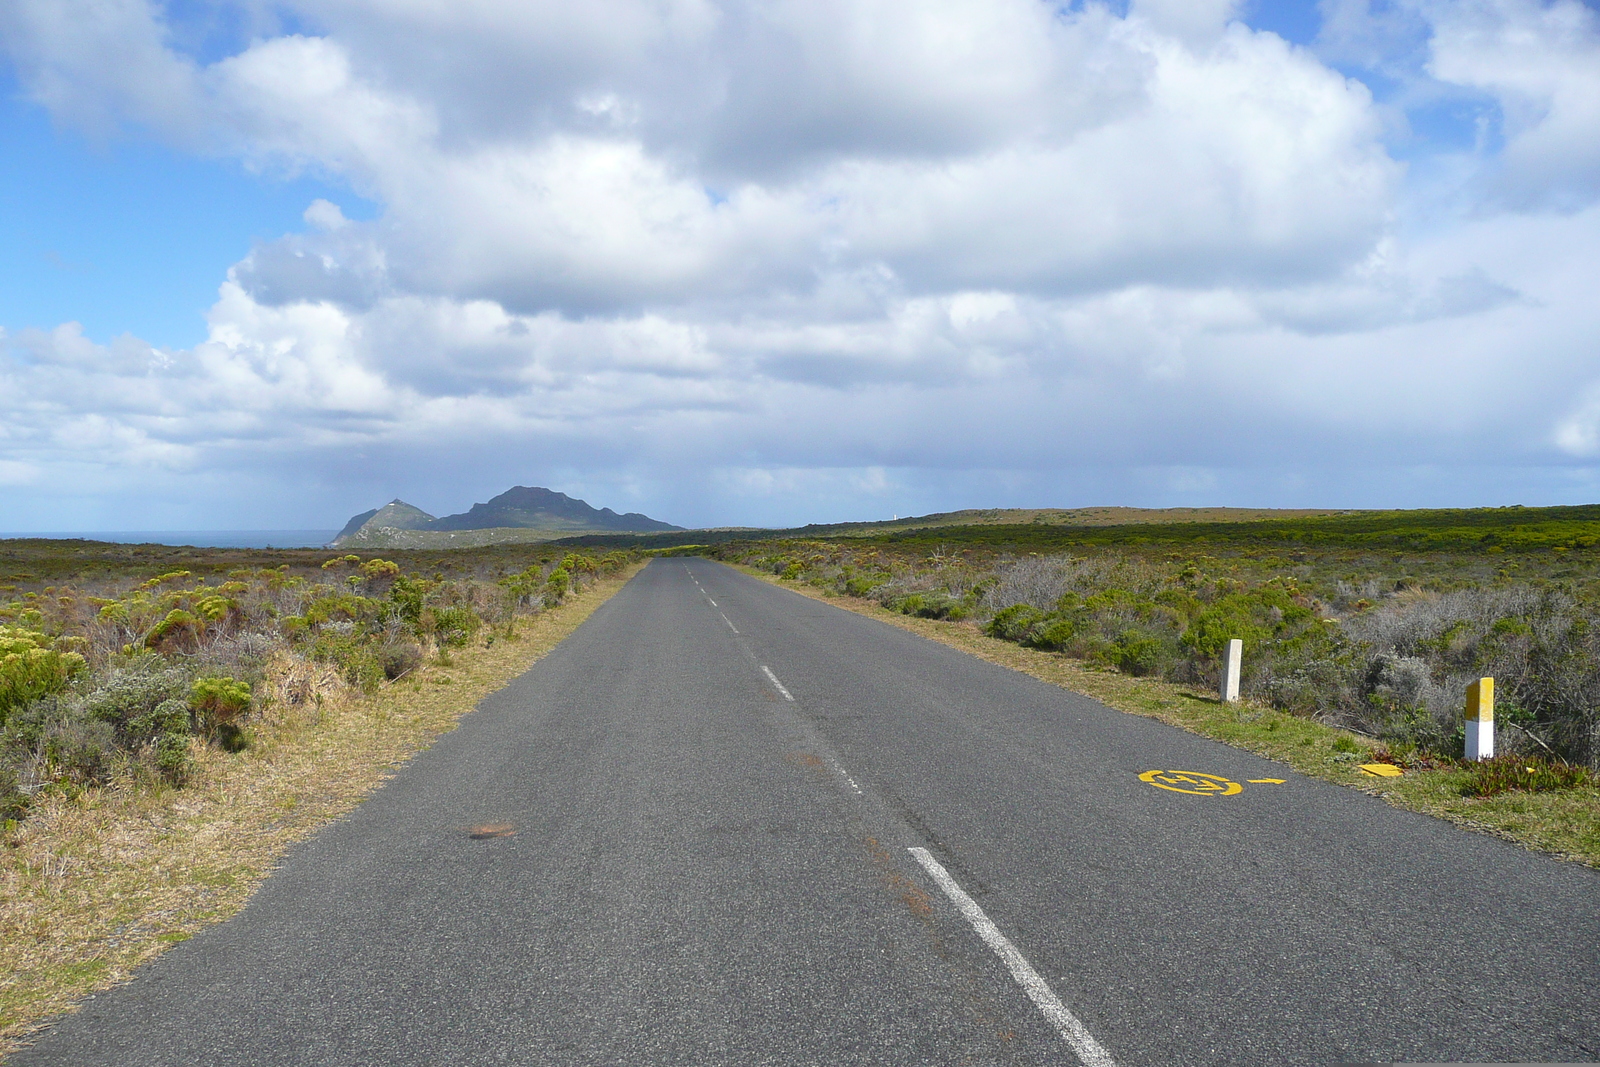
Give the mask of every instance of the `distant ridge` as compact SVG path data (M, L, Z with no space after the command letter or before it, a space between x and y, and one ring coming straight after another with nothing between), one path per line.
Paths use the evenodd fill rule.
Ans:
M619 514L608 508L595 509L586 502L546 488L516 486L484 503L475 503L467 512L438 518L398 499L382 507L353 516L332 544L338 546L429 548L464 547L491 543L546 540L586 533L647 533L679 531L683 528L636 513Z
M886 520L815 524L794 529L793 533L824 533L842 536L949 527L1042 525L1072 527L1090 527L1159 524L1241 522L1310 518L1360 513L1350 509L1292 509L1217 507L1180 507L1151 509L1119 506L1072 508L1003 508L971 509Z
M465 513L433 520L426 528L433 530L476 530L496 528L522 528L583 531L650 532L682 529L638 513L619 514L608 508L595 509L584 501L545 488L516 486L485 503L475 504Z

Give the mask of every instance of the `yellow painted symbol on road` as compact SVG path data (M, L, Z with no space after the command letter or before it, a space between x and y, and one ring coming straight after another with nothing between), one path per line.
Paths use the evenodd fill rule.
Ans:
M1360 770L1369 775L1387 777L1401 776L1403 773L1402 769L1395 765L1378 763L1358 765Z
M1171 770L1151 770L1139 774L1140 780L1166 790L1196 795L1230 796L1242 792L1243 786L1224 777L1196 772Z
M1247 781L1252 784L1284 784L1286 780L1273 778L1264 778L1262 779L1252 779Z

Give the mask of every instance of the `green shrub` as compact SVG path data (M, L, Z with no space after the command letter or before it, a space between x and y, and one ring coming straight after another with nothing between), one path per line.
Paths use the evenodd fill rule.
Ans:
M310 625L319 626L333 621L344 622L357 622L377 616L380 602L354 594L331 594L316 598L306 609L305 618Z
M423 579L402 576L395 579L388 592L388 599L393 607L402 618L414 624L418 622L424 609L427 594L436 584Z
M542 567L536 564L528 567L521 572L501 578L497 584L506 589L518 604L527 603L540 592L544 581Z
M377 579L394 578L399 576L401 569L397 563L376 558L363 562L359 567L359 571L362 576L369 579Z
M571 587L571 574L563 567L558 567L551 571L546 580L544 598L546 605L552 607L559 605L567 595Z
M188 777L192 762L188 748L192 730L193 715L188 702L177 699L167 699L148 712L135 718L130 724L130 733L148 739L148 744L158 771L163 778L173 782L181 782Z
M1202 658L1215 660L1221 655L1229 640L1239 637L1250 647L1259 647L1271 640L1284 637L1314 620L1315 614L1310 608L1296 599L1292 584L1275 580L1254 589L1229 593L1216 599L1196 616L1182 635L1182 643Z
M1025 641L1034 627L1045 618L1045 613L1027 603L1018 603L1005 608L996 613L985 627L985 632L992 636L1011 641Z
M52 776L78 785L90 784L106 780L119 754L116 731L110 723L79 718L63 718L49 723L44 732L39 749Z
M966 617L970 610L964 601L945 591L934 591L914 593L886 600L885 606L900 613L924 618L958 620Z
M319 635L310 648L313 659L335 664L348 683L365 691L371 691L385 678L383 666L375 651L364 638L356 635L331 632Z
M186 781L193 768L193 760L189 750L189 739L187 735L163 734L156 740L153 750L154 762L158 771L163 778L176 784L181 784Z
M435 638L442 647L463 647L481 627L482 621L468 606L437 608L433 610Z
M127 726L127 735L137 739L152 739L164 734L180 735L186 739L191 733L193 719L189 703L183 700L172 698L163 701L148 711L137 715L130 719Z
M57 650L48 635L10 626L0 626L0 725L4 724L12 710L62 689L85 667L84 657L77 652Z
M192 640L196 635L198 619L196 615L181 608L174 608L145 634L144 643L148 648L159 649L167 645L175 646L186 639Z
M849 577L844 583L843 590L847 595L858 597L866 597L875 589L887 583L891 576L887 573L860 574Z
M1079 625L1072 619L1059 617L1052 618L1048 618L1036 625L1028 639L1028 643L1034 647L1047 650L1058 651L1065 647L1078 636Z
M246 682L225 676L197 678L192 684L189 697L189 707L193 709L196 721L206 733L215 732L219 727L235 723L249 711L251 700L251 686Z
M114 670L102 685L83 699L82 712L87 720L108 724L123 741L133 747L152 740L152 730L162 717L156 709L166 701L177 700L187 707L189 684L184 672L167 666L159 657L144 653L122 667Z
M1198 655L1208 659L1218 659L1231 639L1241 639L1252 649L1261 646L1270 636L1271 632L1266 626L1259 624L1253 616L1251 600L1242 594L1222 599L1202 611L1192 622L1182 636L1183 643Z
M1119 634L1102 654L1105 660L1119 669L1136 676L1144 676L1159 673L1167 657L1167 648L1158 636L1129 628Z

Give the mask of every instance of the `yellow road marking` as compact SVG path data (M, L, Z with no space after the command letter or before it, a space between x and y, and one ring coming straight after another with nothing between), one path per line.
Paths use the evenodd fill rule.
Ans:
M1262 779L1252 779L1247 781L1252 784L1285 784L1286 780L1273 778L1264 778Z
M1162 789L1194 795L1221 796L1236 795L1244 790L1241 784L1219 776L1199 772L1168 770L1151 770L1139 774L1140 780Z

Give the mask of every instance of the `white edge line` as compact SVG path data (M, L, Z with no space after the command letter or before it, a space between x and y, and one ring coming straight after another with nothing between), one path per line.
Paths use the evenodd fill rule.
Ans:
M792 702L794 698L791 694L776 677L769 667L762 665L761 668L770 682L783 697L784 699Z
M1023 955L999 930L976 903L925 848L912 847L908 849L951 900L980 936L1005 964L1016 981L1086 1067L1115 1067L1114 1060L1056 995Z

